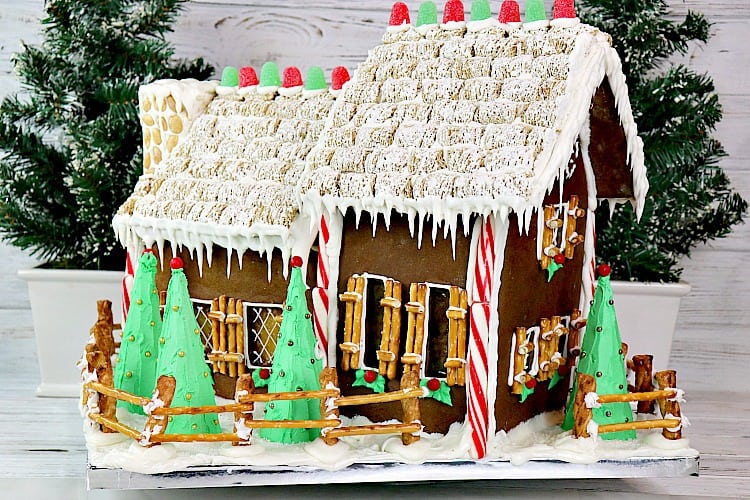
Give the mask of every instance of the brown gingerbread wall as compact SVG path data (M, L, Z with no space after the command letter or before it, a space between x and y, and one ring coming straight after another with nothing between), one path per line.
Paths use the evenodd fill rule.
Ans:
M562 316L569 315L573 309L578 307L579 301L583 260L583 244L576 247L573 259L569 260L554 275L551 282L547 283L547 272L542 269L536 255L536 237L537 231L536 214L532 219L532 223L528 234L519 234L516 214L511 214L503 267L499 301L498 381L495 411L497 429L509 430L518 424L544 411L558 409L564 406L568 391L568 377L558 383L551 391L547 390L549 381L539 382L534 393L521 404L518 395L511 394L507 381L510 362L511 338L516 327L528 327L539 325L541 319L557 315ZM568 201L570 195L578 195L580 208L587 208L586 176L581 159L577 157L573 175L565 184L563 191L563 201ZM559 192L557 187L546 197L545 204L559 202ZM585 218L578 219L577 232L584 235Z
M470 236L464 236L463 225L458 226L454 260L451 240L443 238L442 228L434 246L431 239L431 220L426 222L421 248L418 248L418 240L410 236L407 216L392 213L389 231L385 226L383 217L379 217L376 235L372 236L372 220L367 214L363 214L357 229L354 214L351 210L345 215L340 261L339 290L346 290L346 281L353 274L369 273L390 277L400 281L404 287L404 302L408 301L408 287L410 283L425 282L456 285L465 288L470 242ZM428 432L446 433L451 422L464 420L466 413L464 387L453 386L452 391L453 406L451 407L427 398L421 400L422 421ZM341 408L349 415L364 415L374 421L382 421L402 417L401 403L384 404ZM371 393L370 389L350 386L354 380L354 371L338 373L343 395ZM339 343L343 341L343 325L344 309L339 302L339 322L337 335ZM387 391L399 390L400 369L397 379L388 382ZM403 314L402 327L406 327L406 315ZM402 354L405 335L402 330Z

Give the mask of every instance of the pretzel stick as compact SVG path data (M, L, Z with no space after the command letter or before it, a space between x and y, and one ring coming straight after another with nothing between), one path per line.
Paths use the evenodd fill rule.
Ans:
M380 351L377 354L379 362L379 374L386 377L388 373L388 365L390 360L386 360L386 355L389 351L390 343L392 312L392 307L386 306L385 299L380 301L383 308L383 323L381 335ZM385 285L385 298L392 296L393 290L393 279L387 279Z
M219 342L218 351L225 353L227 350L227 326L224 320L219 323ZM225 295L221 295L219 298L219 310L226 318L227 306L227 299ZM227 374L227 363L223 361L218 361L219 370L221 374Z
M364 299L365 277L359 276L356 280L356 284L355 291L358 295L359 299L354 305L352 335L352 344L359 345L361 341L362 329L362 315ZM360 363L360 351L351 352L351 358L350 363L352 368L358 368Z
M345 427L340 427L333 429L328 432L328 436L337 438L347 436L379 434L395 434L400 433L409 435L421 431L423 425L419 424L377 424L361 426Z
M466 359L467 331L467 326L466 315L463 320L459 321L458 326L457 357L464 360ZM463 363L463 366L458 369L457 384L464 387L466 383L466 363ZM464 311L468 311L468 296L467 291L462 289L460 292L460 306Z
M140 431L130 427L112 418L109 418L97 413L91 413L88 417L100 424L103 428L107 428L125 435L135 440L139 440L141 436Z
M392 380L396 377L398 365L397 361L399 348L401 323L401 307L391 308L391 325L389 350L395 355L395 359L388 363L387 374L388 379ZM401 283L394 280L392 298L400 304L402 297L402 292Z
M218 349L219 343L219 326L220 322L216 315L208 314L211 321L211 329L212 345L211 347L213 351L220 350ZM212 299L211 313L215 312L219 312L219 299ZM212 371L215 372L218 370L218 365L216 361L212 361Z
M649 392L653 391L652 372L652 365L653 355L634 355L632 359L635 376L635 391L638 393ZM642 413L651 414L655 413L655 400L648 401L639 401L637 408L637 413Z
M654 419L654 420L632 421L634 422L600 425L597 432L602 433L615 432L627 430L641 430L658 428L662 428L666 430L666 428L679 426L681 421L678 419Z
M405 388L398 391L361 395L357 395L341 397L336 399L336 406L348 406L370 404L389 402L418 398L423 396L423 392L421 388L413 388L409 389Z
M245 350L243 329L240 325L244 324L244 308L242 299L237 299L235 305L235 313L238 317L238 323L236 329L236 352L242 354L244 357ZM237 363L238 373L240 376L246 373L246 367L244 359L243 361Z
M226 321L228 329L227 350L228 353L236 353L236 346L237 324L233 322ZM236 298L229 298L227 306L227 321L230 315L233 315L236 307ZM228 374L231 377L237 377L237 361L227 362Z
M603 404L617 402L648 401L652 401L656 399L674 397L676 391L672 389L668 390L662 390L639 393L616 394L600 395L598 397L598 401Z

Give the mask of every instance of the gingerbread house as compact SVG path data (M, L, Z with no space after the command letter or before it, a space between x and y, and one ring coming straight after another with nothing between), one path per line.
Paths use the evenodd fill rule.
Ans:
M270 365L290 256L300 255L306 263L315 332L327 365L336 367L344 395L373 390L361 381L363 372L385 379L385 391L398 391L400 374L413 370L434 387L446 387L448 401L424 400L421 420L428 432L446 432L451 424L463 425L473 444L474 456L484 457L487 437L547 410L563 407L569 386L567 378L594 286L594 211L601 200L631 201L640 213L647 189L641 142L631 112L624 75L608 35L571 17L524 23L517 19L463 21L463 14L447 13L442 23L394 18L384 37L341 90L306 92L298 86L251 85L246 88L193 82L162 82L141 89L141 109L148 168L113 223L122 241L134 251L154 246L163 262L178 253L183 259L219 393L231 397L234 376ZM388 403L350 409L375 421L401 418L401 405Z

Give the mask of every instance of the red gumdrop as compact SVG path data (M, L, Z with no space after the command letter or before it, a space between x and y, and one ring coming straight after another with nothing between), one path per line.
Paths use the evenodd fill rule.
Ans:
M184 265L183 260L179 257L175 257L171 259L170 264L170 268L173 269L182 269Z
M282 87L287 88L302 86L303 82L300 70L296 67L292 66L286 68L283 73Z
M537 384L537 380L533 378L529 378L525 383L525 386L529 389L533 389L535 388Z
M514 0L504 0L501 5L499 17L499 21L502 23L521 23L520 12L520 8L518 3Z
M340 90L346 82L350 81L350 75L346 67L342 66L336 66L332 71L332 81L331 88L334 90Z
M270 370L267 368L261 368L259 374L259 378L263 380L266 380L270 378L270 374L271 374Z
M557 253L553 258L554 262L558 264L559 265L561 265L565 263L566 259L565 255L561 253Z
M395 2L392 7L391 13L389 21L389 26L400 26L404 24L410 24L410 18L408 6L402 2Z
M601 277L605 277L610 275L611 271L611 267L607 264L600 264L597 269L598 275Z
M370 370L369 370L365 372L364 377L365 382L370 383L372 383L376 381L378 375L376 371Z
M445 5L444 9L443 22L445 24L449 22L460 22L465 21L464 6L461 0L448 0Z
M574 0L555 0L553 7L553 19L566 18L577 18L574 4Z
M258 85L259 81L256 72L253 67L242 67L239 71L239 88Z
M290 261L292 267L293 267L297 268L302 267L303 261L303 259L299 256L293 256Z
M433 392L439 390L441 386L441 382L437 379L436 378L432 378L427 382L426 386L429 390Z

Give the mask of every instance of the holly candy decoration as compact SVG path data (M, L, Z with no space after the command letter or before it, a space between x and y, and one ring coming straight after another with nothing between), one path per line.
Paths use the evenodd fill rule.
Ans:
M242 67L239 71L239 87L241 88L258 85L259 81L256 73L253 67L248 66Z
M446 24L450 22L463 22L465 19L464 6L461 0L448 0L445 5L444 9L443 20L443 24Z
M437 13L437 8L434 2L430 0L421 3L418 11L418 15L416 25L418 27L424 25L436 25L438 20Z
M548 384L548 389L551 389L559 383L559 381L563 379L563 377L561 373L560 373L559 370L555 371L550 379L549 386Z
M299 69L296 66L286 67L283 73L283 79L282 88L288 88L301 87L303 84L301 73Z
M327 89L328 86L325 77L323 70L318 66L313 66L308 69L307 77L305 81L304 90L318 90Z
M420 386L427 389L427 393L422 397L428 397L452 407L452 403L450 391L450 387L444 382L436 378L431 378L429 379L422 379L420 382Z
M577 17L574 4L574 0L555 0L553 7L553 19L568 18L575 18Z
M521 23L520 13L520 9L519 5L516 0L504 0L501 5L499 17L499 21L502 23Z
M520 403L524 403L528 396L535 392L535 388L537 384L537 380L533 378L529 378L522 386L522 391L520 397Z
M220 85L228 87L234 87L238 85L238 71L236 67L228 66L223 69L221 79Z
M343 66L336 66L332 71L332 82L331 86L332 90L340 90L346 82L348 82L351 78L347 69Z
M483 20L488 19L492 16L490 6L488 0L473 0L471 7L471 21L479 21Z
M389 26L400 26L404 24L410 24L410 18L408 6L402 2L397 2L393 4L389 21Z
M560 269L564 267L564 264L566 259L564 254L558 253L553 257L553 261L549 263L548 268L547 266L548 277L547 281L550 282L555 273Z
M279 71L278 66L274 63L269 61L263 64L260 77L259 86L264 87L279 87L281 84L281 80L279 76Z
M539 21L546 20L546 15L545 8L543 0L527 0L525 14L525 22L527 23Z
M352 386L359 386L366 387L377 393L381 393L385 392L385 378L374 370L368 370L360 369L355 372L355 380L352 384Z
M255 387L266 387L268 384L271 375L271 371L267 368L263 368L259 369L253 370L252 377Z

